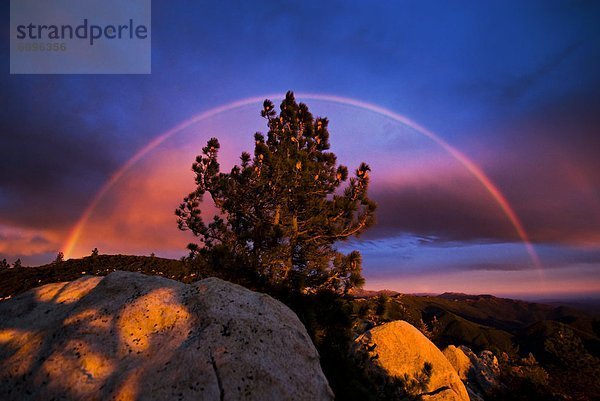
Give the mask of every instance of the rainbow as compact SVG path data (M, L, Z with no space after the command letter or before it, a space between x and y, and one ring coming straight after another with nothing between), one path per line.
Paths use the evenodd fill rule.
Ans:
M442 148L464 167L468 170L471 175L480 182L495 201L509 220L525 247L535 268L540 272L542 271L542 264L518 216L505 197L498 188L482 170L464 154L437 135L424 127L404 116L382 107L369 103L350 98L324 94L298 93L297 98L326 101L354 107L378 114L409 127L433 141ZM169 138L194 124L222 113L253 104L261 103L266 99L282 99L280 94L269 94L240 100L205 111L186 120L155 138L141 149L110 177L97 193L72 229L63 247L62 251L68 259L81 234L83 229L92 213L102 198L125 173L143 157Z

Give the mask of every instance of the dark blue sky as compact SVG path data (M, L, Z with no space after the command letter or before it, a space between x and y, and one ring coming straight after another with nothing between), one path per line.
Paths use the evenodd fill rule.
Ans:
M372 103L409 117L430 129L474 160L502 190L523 222L549 270L576 273L588 291L600 291L600 23L600 3L592 1L402 2L257 2L152 1L152 75L8 75L9 2L2 2L2 31L6 33L0 49L5 66L0 77L0 235L0 256L11 260L19 256L31 263L47 262L60 249L72 226L109 176L154 137L199 112L243 98L289 90L308 93L328 93ZM508 270L525 275L522 257L509 250L521 246L498 216L488 212L485 199L461 209L469 191L460 196L447 189L439 190L438 173L429 166L429 185L414 190L399 183L379 192L384 224L372 237L380 241L377 249L360 245L371 258L366 264L366 273L378 287L426 273L416 286L442 276L463 280L465 272L493 272L493 282ZM393 177L402 166L390 165L385 177ZM394 241L403 243L403 253L388 245ZM414 238L435 238L432 246ZM492 276L478 279L477 291ZM386 123L380 118L373 130L380 130ZM343 110L334 115L339 121L345 118ZM512 274L506 283L518 280Z

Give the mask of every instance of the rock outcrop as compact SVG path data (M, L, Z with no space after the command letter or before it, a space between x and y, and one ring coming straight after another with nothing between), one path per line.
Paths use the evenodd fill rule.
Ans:
M465 346L460 346L459 349L463 351L466 356L470 359L472 365L468 375L468 379L471 387L479 390L479 393L488 394L498 386L498 378L500 371L498 360L496 356L490 351L485 350L481 352L478 357L472 350Z
M467 380L469 372L472 368L472 364L470 358L466 355L462 349L458 348L453 345L450 345L442 351L444 355L448 360L459 376L463 382Z
M319 356L301 322L290 309L270 297L215 278L206 279L189 285L159 277L136 273L116 272L104 277L84 277L72 282L45 285L0 303L0 400L199 400L329 400L334 397L319 364Z
M391 379L387 381L386 386L393 385L403 387L405 391L424 400L437 401L469 401L467 392L457 373L440 350L417 329L405 321L394 321L371 329L356 339L356 352L370 375L382 375Z

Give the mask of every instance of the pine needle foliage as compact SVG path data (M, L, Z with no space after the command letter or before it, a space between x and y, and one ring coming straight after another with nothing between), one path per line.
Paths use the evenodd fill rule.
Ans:
M292 92L288 92L277 113L272 102L265 99L261 115L266 121L268 129L267 134L258 133L254 135L254 153L241 153L240 165L235 165L228 174L221 172L218 157L220 145L216 138L210 139L192 166L195 177L196 189L186 197L176 210L179 229L191 231L200 241L188 246L193 256L226 268L241 269L256 279L270 285L286 286L305 293L326 290L345 293L351 288L363 284L360 252L356 251L344 254L336 250L336 244L361 234L374 223L376 205L367 195L370 167L363 162L355 171L353 177L349 178L348 167L337 164L337 156L330 151L328 118L313 117L305 103L297 103ZM201 204L207 192L220 212L207 223L201 214Z

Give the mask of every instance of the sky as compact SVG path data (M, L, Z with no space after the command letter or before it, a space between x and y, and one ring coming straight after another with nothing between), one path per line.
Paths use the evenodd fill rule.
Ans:
M360 238L340 245L341 250L359 249L363 255L367 288L419 293L452 291L524 297L600 297L600 4L593 1L419 1L241 2L152 1L152 73L148 75L9 75L9 2L0 3L0 25L5 38L0 44L3 66L0 81L0 257L34 266L52 261L59 251L69 249L67 256L80 258L97 246L101 253L155 254L168 257L184 256L191 234L178 232L173 211L182 197L194 188L190 165L209 136L221 139L223 166L232 166L241 151L251 149L253 132L265 129L258 100L233 107L239 100L281 95L293 89L315 114L329 117L332 149L352 169L365 160L373 169L371 194L379 205L376 226ZM531 244L530 251L505 209L480 179L449 151L421 131L390 117L391 113L419 124L472 163L505 199ZM146 146L169 131L171 135L152 149ZM196 116L202 116L178 131L172 129ZM327 95L344 101L326 100L315 95Z

